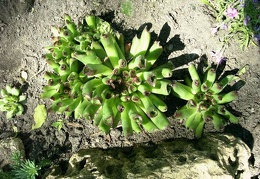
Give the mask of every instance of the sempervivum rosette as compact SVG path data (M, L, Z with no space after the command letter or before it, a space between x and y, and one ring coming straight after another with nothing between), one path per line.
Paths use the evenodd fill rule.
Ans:
M178 109L175 113L174 117L177 119L184 120L184 123L187 128L194 130L196 137L201 137L205 123L208 122L212 122L216 130L218 131L226 125L229 121L232 123L238 123L238 118L231 113L224 105L236 99L237 99L237 91L230 91L224 90L227 86L233 84L231 83L237 80L240 80L240 76L246 67L242 68L238 73L233 75L231 74L223 76L217 80L216 68L209 66L205 71L202 78L198 75L195 65L191 64L188 68L189 73L191 78L185 78L186 85L176 81L173 84L173 94L180 98L188 101L186 105Z
M22 115L24 111L24 107L23 104L25 103L26 97L25 95L21 95L21 94L20 90L14 87L12 87L8 85L6 85L6 88L1 89L0 92L2 98L0 98L0 111L6 111L6 118L9 119L15 116L17 116Z
M152 67L155 62L162 52L162 48L157 41L150 45L150 34L145 27L139 39L136 35L129 46L125 45L124 38L120 33L113 31L108 23L97 17L88 15L85 19L87 25L77 28L67 15L65 18L66 27L62 28L54 28L54 46L48 47L50 53L45 55L47 61L51 66L55 72L50 74L49 72L44 76L49 80L49 85L45 87L42 96L53 100L52 109L58 112L65 112L69 115L74 112L74 118L83 118L93 120L96 125L103 131L107 133L111 127L116 127L121 120L123 131L125 136L130 135L134 132L140 132L143 128L148 131L153 131L157 129L163 129L170 123L163 113L167 110L167 106L160 97L163 95L169 95L171 88L171 81L167 79L172 76L173 65L169 62L155 68Z

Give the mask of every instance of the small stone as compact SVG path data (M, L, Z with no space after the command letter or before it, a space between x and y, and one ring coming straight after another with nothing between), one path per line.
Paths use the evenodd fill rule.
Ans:
M0 168L2 168L6 166L6 165L10 165L12 162L12 160L11 159L13 154L19 152L22 158L25 158L25 152L23 143L21 139L13 137L9 137L11 138L5 138L7 139L0 140L0 162Z

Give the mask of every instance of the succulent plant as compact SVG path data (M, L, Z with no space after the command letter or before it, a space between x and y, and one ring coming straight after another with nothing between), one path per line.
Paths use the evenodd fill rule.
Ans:
M20 94L20 90L14 87L9 86L11 85L6 85L6 87L5 89L1 89L1 94L2 98L0 98L0 111L6 111L6 118L9 119L15 116L15 115L17 116L21 115L24 111L23 103L25 102L26 98L26 96Z
M231 74L223 76L218 79L216 73L216 68L210 65L205 71L201 79L196 69L194 64L190 64L188 68L189 73L191 78L185 78L186 85L177 81L174 81L172 86L174 95L182 99L187 100L187 104L184 106L176 110L174 117L177 119L184 120L184 123L187 128L194 130L196 137L200 138L202 134L204 126L206 122L212 122L214 126L217 131L221 130L229 121L232 123L238 123L238 118L228 111L225 105L226 104L236 99L237 97L237 91L228 91L224 89L233 82L240 79L238 74L243 72L241 71L234 75Z
M86 61L91 61L95 60L101 63L101 59L105 57L103 52L103 54L98 51L100 44L97 42L100 38L101 33L113 33L109 23L106 22L99 18L92 16L88 16L84 19L88 22L88 27L82 24L77 28L75 24L67 14L64 18L65 22L65 27L59 27L51 26L53 46L44 47L50 52L44 55L44 57L49 65L51 66L54 72L45 72L44 78L48 80L48 85L43 88L42 98L50 98L54 101L51 107L52 110L61 113L65 112L66 116L70 116L77 106L84 100L82 94L82 85L91 78L84 74L83 68Z
M65 15L65 26L61 28L52 27L53 37L53 46L47 47L49 53L44 55L49 65L53 68L54 72L46 72L45 77L50 85L43 87L42 98L51 98L53 102L51 109L61 113L65 112L68 117L73 113L75 118L83 118L93 120L96 125L103 131L107 133L111 127L117 127L121 119L124 136L130 135L134 132L140 132L143 128L148 131L153 131L157 129L163 129L170 123L163 113L167 110L167 106L161 98L164 95L169 95L171 88L171 81L167 79L172 76L173 63L169 62L160 66L154 67L155 62L162 52L162 47L157 41L151 44L151 36L146 27L142 32L140 38L134 37L131 44L125 44L123 35L113 30L108 22L104 21L98 17L92 16L85 16L85 22L77 28L68 15Z

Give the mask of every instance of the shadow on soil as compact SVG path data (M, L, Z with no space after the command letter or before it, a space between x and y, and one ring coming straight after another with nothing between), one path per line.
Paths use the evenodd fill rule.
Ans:
M254 140L253 136L251 132L244 128L239 124L231 124L227 126L226 126L224 130L224 133L232 134L234 136L240 138L243 142L247 144L247 145L250 149L252 152L254 145ZM254 155L254 154L252 153L250 158L249 161L254 167L255 160Z

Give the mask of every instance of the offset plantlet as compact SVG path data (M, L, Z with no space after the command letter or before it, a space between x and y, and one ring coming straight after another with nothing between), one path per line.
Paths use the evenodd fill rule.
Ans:
M140 132L143 128L148 131L153 131L159 129L163 129L170 123L163 113L168 109L166 105L161 98L162 95L169 95L171 88L171 81L166 78L172 77L173 64L169 62L153 69L153 65L161 54L163 50L158 41L151 44L150 37L150 32L145 28L142 32L139 39L136 35L130 44L125 44L123 35L113 30L108 23L97 17L93 16L88 16L84 19L87 25L81 25L78 29L67 14L65 17L65 27L61 28L55 27L52 28L53 33L54 45L46 48L51 52L45 55L47 62L53 69L53 73L47 72L45 77L48 81L49 85L44 87L43 98L51 98L53 102L51 109L61 113L65 112L68 117L73 113L75 118L83 118L93 120L96 125L107 134L111 128L116 127L121 120L124 136L130 135L134 132Z
M6 118L9 119L15 116L17 116L22 115L22 114L24 111L23 103L25 102L26 98L26 96L20 94L20 90L14 87L12 88L11 86L7 85L5 89L1 89L1 97L3 98L0 98L0 111L6 111Z
M187 84L183 84L177 81L173 82L173 94L180 98L188 101L186 105L180 108L175 112L174 117L177 119L184 120L184 123L187 128L191 129L195 132L195 136L199 138L202 134L204 126L206 122L212 122L216 130L221 130L229 121L232 123L238 123L238 118L228 111L224 104L226 104L236 99L237 99L237 91L225 92L225 88L230 85L235 81L240 80L240 75L245 72L246 66L239 71L236 75L230 75L224 76L217 80L216 69L213 67L208 67L204 73L203 78L200 78L194 65L192 63L188 68L189 73L191 78L186 78L185 83Z

